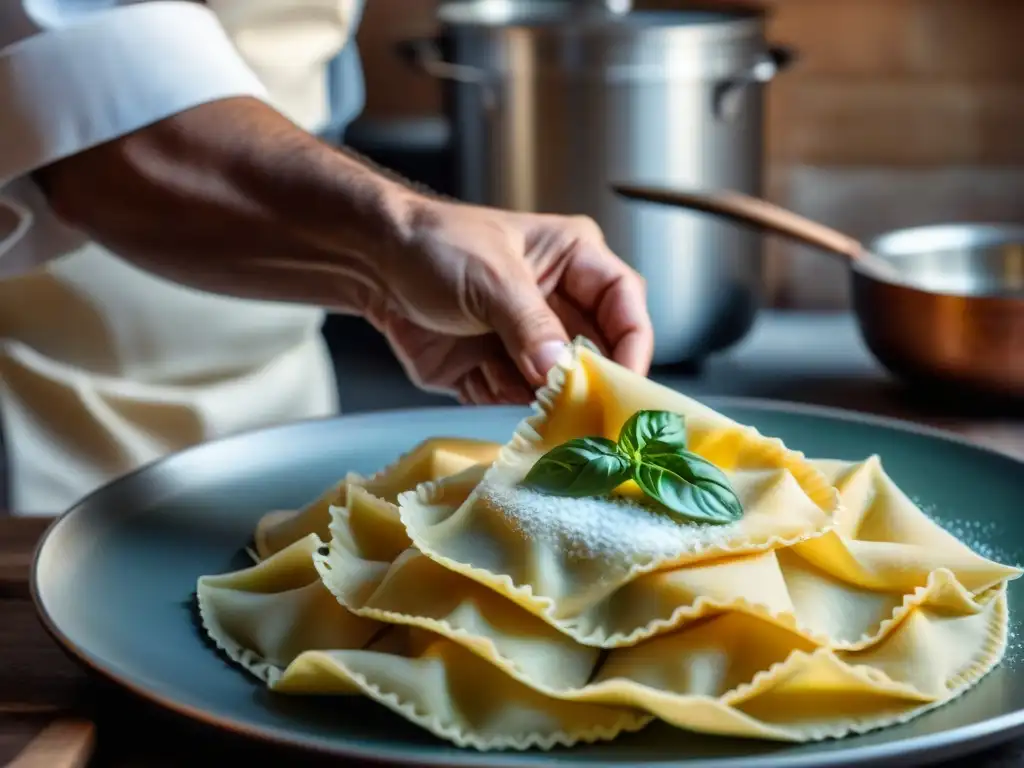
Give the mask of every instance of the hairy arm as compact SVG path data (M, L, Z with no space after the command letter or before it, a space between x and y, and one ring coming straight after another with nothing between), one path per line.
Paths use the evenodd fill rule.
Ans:
M15 0L0 3L0 184L0 228L0 270L15 275L61 257L80 238L29 237L33 216L57 215L144 269L197 289L240 297L311 304L361 314L385 333L412 377L422 384L483 402L469 390L497 392L502 382L538 384L569 333L604 339L615 359L640 371L648 366L652 337L641 279L611 252L595 224L574 218L500 211L434 199L417 193L303 131L271 106L274 102L215 14L201 4L182 0Z
M343 312L359 312L372 294L380 294L381 265L402 248L419 196L308 134L259 99L238 96L197 106L134 132L39 169L35 176L54 210L68 222L135 263L166 278L202 290L247 298L316 304Z

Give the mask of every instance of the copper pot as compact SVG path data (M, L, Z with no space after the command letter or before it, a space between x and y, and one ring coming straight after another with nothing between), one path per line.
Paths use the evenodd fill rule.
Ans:
M965 223L924 226L889 232L866 244L764 201L733 192L705 194L613 184L615 191L624 197L700 211L794 239L845 258L850 267L853 307L864 342L880 363L898 377L914 383L971 393L1024 399L1024 225Z

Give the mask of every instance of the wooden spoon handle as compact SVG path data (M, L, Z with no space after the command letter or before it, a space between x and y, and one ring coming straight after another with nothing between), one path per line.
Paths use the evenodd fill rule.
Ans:
M612 184L613 190L622 197L643 201L658 203L701 212L782 235L842 256L852 261L863 257L865 250L859 241L835 230L768 202L733 191L726 191L705 193L619 184Z

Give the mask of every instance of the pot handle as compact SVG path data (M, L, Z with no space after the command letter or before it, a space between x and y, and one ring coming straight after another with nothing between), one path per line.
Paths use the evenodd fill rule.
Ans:
M744 72L720 82L714 87L712 95L712 111L717 120L732 121L738 114L741 102L740 97L746 88L750 86L771 81L777 74L791 66L799 57L794 47L780 45L772 45Z
M484 106L489 109L495 104L494 81L487 71L476 67L451 63L444 60L436 37L423 37L401 40L396 43L395 50L399 57L415 69L436 79L480 86L483 90Z

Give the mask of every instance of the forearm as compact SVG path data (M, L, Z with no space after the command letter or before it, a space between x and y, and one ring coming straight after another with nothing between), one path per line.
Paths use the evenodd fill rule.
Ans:
M401 249L419 196L317 140L257 99L235 98L205 104L37 171L37 177L57 214L125 258L164 277L203 290L242 297L315 304L341 311L362 311L373 295L381 293L382 265Z

